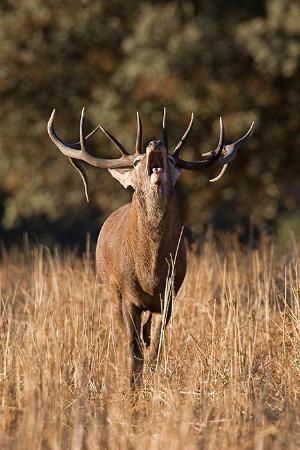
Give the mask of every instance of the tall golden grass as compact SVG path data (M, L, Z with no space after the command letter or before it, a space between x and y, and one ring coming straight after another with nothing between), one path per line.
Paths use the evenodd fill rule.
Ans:
M0 317L0 449L7 449L210 449L300 449L300 260L297 245L287 254L279 255L272 243L264 242L255 250L240 248L235 239L226 238L221 250L210 239L198 254L190 251L188 258L189 268L187 277L175 304L173 317L167 329L161 351L161 362L153 373L146 365L141 386L133 395L127 384L125 340L117 326L109 299L96 282L93 262L89 255L80 259L71 253L50 252L42 247L31 250L3 252L0 269L1 312Z

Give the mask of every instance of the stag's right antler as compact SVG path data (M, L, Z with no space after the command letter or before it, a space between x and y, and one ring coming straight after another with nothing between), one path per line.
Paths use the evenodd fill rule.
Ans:
M114 159L104 159L92 156L87 151L85 146L87 138L84 134L85 122L85 110L83 107L80 122L80 143L70 144L64 143L57 135L54 129L53 124L55 113L55 108L53 111L48 123L48 133L51 139L64 155L70 158L83 161L95 167L108 169L119 168L128 168L133 166L133 162L137 155L138 154L130 154L121 143L104 128L100 125L98 126L103 132L113 143L118 148L122 155L120 158ZM97 130L95 129L93 133Z
M47 130L51 139L64 155L68 157L71 163L79 173L82 179L84 185L87 201L89 201L88 194L88 182L86 174L83 167L80 163L81 160L95 167L109 169L132 168L135 158L142 153L142 126L139 112L137 112L137 132L135 152L134 154L130 154L126 148L110 133L103 127L99 125L89 134L85 136L85 108L82 109L80 124L80 141L73 144L68 144L62 141L55 132L53 124L56 110L54 109L48 122ZM86 151L86 140L90 138L96 132L99 127L102 131L119 150L122 156L120 158L112 159L104 159L93 156Z

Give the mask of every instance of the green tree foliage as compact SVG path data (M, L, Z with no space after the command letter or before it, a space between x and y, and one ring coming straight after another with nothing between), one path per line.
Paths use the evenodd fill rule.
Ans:
M196 114L195 128L184 152L186 158L195 158L216 145L218 134L218 116L223 116L228 141L240 136L254 119L258 124L252 143L243 148L224 179L216 185L209 185L208 179L214 171L183 174L179 188L185 219L197 230L210 223L223 227L249 220L257 224L276 223L279 216L295 214L300 195L299 158L299 102L300 6L296 0L248 0L244 2L196 0L144 1L65 0L2 0L0 7L0 124L0 216L2 231L25 227L30 231L41 220L50 225L64 224L66 231L80 224L82 236L86 231L97 229L108 214L131 196L104 171L89 168L91 204L83 207L84 197L80 179L66 159L53 146L46 133L46 123L53 107L57 109L56 128L66 140L78 140L80 108L86 105L91 129L100 122L129 147L133 145L135 132L135 109L139 109L144 120L145 140L161 136L162 106L168 106L170 142L175 146L193 110ZM98 135L91 144L91 149L102 156L115 154L103 136ZM46 230L51 235L53 227Z

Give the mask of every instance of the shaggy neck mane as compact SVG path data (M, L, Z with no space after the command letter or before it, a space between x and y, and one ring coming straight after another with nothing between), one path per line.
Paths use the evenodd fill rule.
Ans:
M157 233L162 234L169 225L169 221L173 219L174 212L177 212L177 200L175 191L165 187L153 188L146 196L141 193L134 193L132 201L132 211L137 221L138 230L145 234L146 230L150 239L153 232L153 238L157 238Z

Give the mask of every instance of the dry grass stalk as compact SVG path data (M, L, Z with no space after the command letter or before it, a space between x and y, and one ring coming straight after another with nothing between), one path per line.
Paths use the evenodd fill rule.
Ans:
M213 242L208 242L199 256L189 253L189 272L175 305L173 317L161 346L161 361L154 374L146 368L142 385L132 400L126 381L126 353L116 325L110 303L96 284L93 265L88 258L78 258L71 253L53 254L42 248L31 251L4 253L0 267L0 349L0 448L7 449L186 449L300 449L300 354L300 261L296 246L289 256L278 256L273 246L266 243L256 250L242 251L234 240L220 253Z

